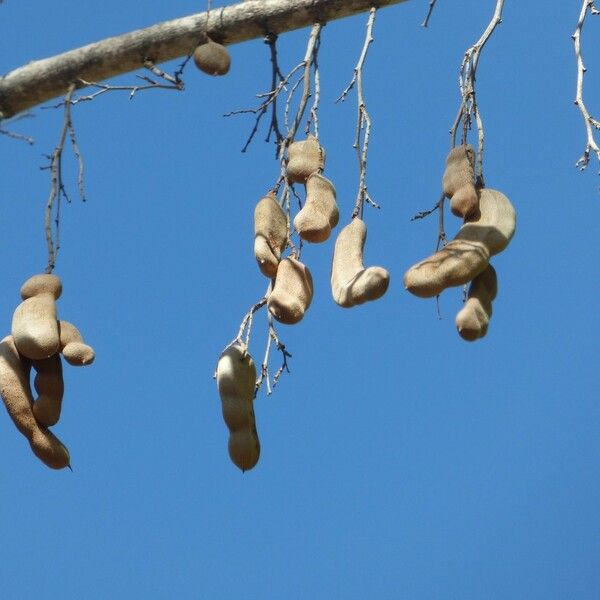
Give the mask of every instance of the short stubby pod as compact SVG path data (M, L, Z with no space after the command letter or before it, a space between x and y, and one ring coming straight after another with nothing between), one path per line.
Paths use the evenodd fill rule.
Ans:
M446 163L446 168L443 177L443 189L444 193L450 200L450 205L452 213L463 218L469 217L477 211L479 201L477 191L474 185L474 167L473 169L474 155L473 148L469 145L462 145L452 149L447 158Z
M48 358L59 351L59 336L55 301L59 298L62 291L62 286L59 278L51 274L35 275L24 283L21 289L21 294L23 301L15 310L12 323L12 334L19 353L31 359L39 359Z
M296 259L291 257L284 259L280 262L274 286L267 302L268 309L275 319L284 324L294 324L300 321L311 304L313 293L313 281L310 272L306 266Z
M51 432L37 423L32 410L33 401L29 379L31 366L30 361L20 355L14 343L12 336L8 336L0 342L0 393L8 413L17 428L28 440L35 455L50 468L61 469L70 466L70 457L67 449Z
M34 386L38 396L33 405L33 411L35 419L41 426L48 427L56 424L60 418L64 389L62 365L60 354L57 354L49 358L31 362L37 374L34 379Z
M336 241L332 265L331 282L332 294L336 303L343 307L352 307L370 300L376 300L386 293L389 283L389 274L387 270L378 266L365 268L363 262L363 253L367 232L366 224L356 216L339 234Z
M288 237L288 230L287 217L277 201L274 193L269 193L259 201L255 208L254 217L255 234L254 251L259 268L264 275L270 278L275 278L281 253L287 245Z
M456 325L459 335L467 341L474 341L486 335L489 323L492 313L492 302L495 298L497 294L497 277L496 272L492 265L488 265L486 269L480 274L474 278L470 285L467 299L463 307L456 316Z
M213 76L224 75L228 73L231 63L231 59L228 50L222 45L213 41L207 37L207 41L196 48L193 54L194 63L203 72Z
M516 216L513 206L505 195L495 190L485 188L480 191L480 200L479 209L476 214L466 219L454 239L441 250L410 268L405 274L404 283L408 291L420 297L433 297L439 294L446 288L463 285L471 281L487 267L491 256L499 253L505 249L514 235L516 224Z
M315 243L324 242L329 238L331 231L337 224L339 220L339 213L336 201L336 192L332 182L318 173L312 173L306 183L306 202L294 219L294 228L304 240Z
M60 342L60 351L68 363L73 366L86 366L92 364L95 358L95 353L92 347L84 343L83 337L77 328L72 324L66 321L58 321Z
M288 153L287 176L290 183L305 183L310 175L323 170L325 162L325 151L317 139L317 138L309 134L306 140L293 142L288 149Z
M230 432L228 446L231 459L243 472L252 468L258 463L260 452L260 444L256 428L253 406L256 378L256 370L254 362L242 344L236 343L227 348L219 359L216 373L217 385L222 404L222 411L224 420Z

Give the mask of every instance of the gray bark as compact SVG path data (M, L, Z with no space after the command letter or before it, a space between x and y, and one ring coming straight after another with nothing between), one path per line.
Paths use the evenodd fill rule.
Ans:
M77 83L81 80L96 82L141 68L147 59L156 64L190 54L199 43L205 41L207 34L213 39L227 45L261 37L268 33L277 34L307 26L315 22L326 22L369 10L373 6L382 7L399 3L406 0L247 0L238 4L211 10L208 20L206 12L176 19L107 39L45 59L34 61L10 72L0 80L0 118L7 118L56 97L66 93L71 83Z

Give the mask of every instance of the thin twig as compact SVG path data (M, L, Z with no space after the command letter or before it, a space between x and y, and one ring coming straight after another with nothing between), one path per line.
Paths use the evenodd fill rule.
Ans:
M436 0L430 0L429 3L427 15L421 25L425 28L428 27L429 21L436 3Z

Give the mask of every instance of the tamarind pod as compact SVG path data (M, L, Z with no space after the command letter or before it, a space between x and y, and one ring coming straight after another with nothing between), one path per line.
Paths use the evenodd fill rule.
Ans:
M479 203L477 191L474 185L474 170L473 166L474 156L473 148L469 145L462 145L454 148L450 151L446 161L446 168L442 180L444 194L450 199L451 212L455 215L465 218L476 212Z
M491 264L486 269L472 281L469 288L467 301L457 315L455 323L459 334L462 338L468 341L474 341L486 335L489 323L492 313L492 302L495 298L497 293L497 276L495 270Z
M26 299L15 309L12 322L12 335L19 352L30 359L40 359L47 358L58 352L60 343L58 330L55 299L51 293L42 293Z
M60 346L60 351L63 355L65 359L70 365L77 366L85 366L93 363L95 357L95 353L92 347L84 343L81 333L74 325L69 322L60 320L58 323Z
M260 453L260 444L256 427L253 405L256 377L256 368L253 360L242 344L237 343L228 347L221 356L217 365L217 385L222 404L222 411L224 420L230 432L228 444L229 455L232 461L243 471L249 470L257 464Z
M225 75L230 70L231 60L228 50L222 45L208 38L207 41L196 48L193 54L194 63L200 70L207 74L214 76Z
M282 260L279 265L273 289L267 301L268 309L275 319L284 324L295 324L302 319L312 300L313 292L313 281L310 272L306 266L295 258L288 257Z
M256 206L254 214L255 235L254 252L259 268L263 274L270 278L275 278L281 253L287 244L288 238L288 230L287 217L276 199L275 194L271 192L261 199Z
M20 290L21 298L25 300L34 296L47 293L52 294L56 301L61 296L62 290L62 284L60 278L53 274L37 274L25 281Z
M311 174L323 170L325 162L325 151L315 136L309 134L306 140L296 141L291 144L288 149L288 153L287 176L290 183L305 183Z
M60 417L63 396L64 394L64 386L60 353L49 358L37 361L32 361L32 364L37 373L34 379L34 386L38 396L33 405L33 413L36 420L41 426L48 427L56 424Z
M70 458L67 448L47 429L39 426L33 414L33 400L29 380L29 376L31 365L27 358L20 356L11 336L7 336L0 343L0 393L7 411L17 428L28 440L35 455L50 468L59 469L70 466Z
M378 266L364 267L363 254L367 233L366 224L356 216L350 223L341 230L336 240L332 264L331 282L332 294L336 303L343 307L351 307L369 301L377 299L384 295L389 285L389 274L387 270Z
M472 280L487 267L490 257L504 250L514 235L516 224L516 216L513 206L505 195L495 190L485 188L480 191L480 200L478 212L466 219L454 239L441 250L413 266L405 273L404 284L408 291L420 297L432 297L438 295L446 288L462 285Z
M331 231L337 224L339 220L339 213L336 201L336 192L332 182L319 173L312 173L306 181L306 202L294 219L294 228L304 240L315 243L323 242L329 238Z

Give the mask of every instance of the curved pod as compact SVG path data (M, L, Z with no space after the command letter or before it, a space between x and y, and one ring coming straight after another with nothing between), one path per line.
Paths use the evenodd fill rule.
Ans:
M33 405L33 413L36 420L39 424L45 427L49 427L56 424L60 418L64 389L62 365L60 354L57 354L49 358L31 362L37 374L34 379L34 387L38 396Z
M474 185L474 167L473 169L474 155L473 148L469 145L463 145L453 148L450 152L446 161L446 168L442 180L444 194L450 199L450 205L452 213L463 218L466 218L477 211L479 202L477 192Z
M463 307L457 315L455 321L458 332L461 337L467 341L474 341L485 336L487 331L492 312L492 302L495 298L497 294L497 277L496 272L492 265L488 265L488 267L471 282L468 293L468 297Z
M315 243L324 242L329 238L331 231L337 224L339 220L339 213L336 201L336 191L331 181L318 173L314 173L306 180L306 202L294 219L294 228L304 240Z
M58 322L60 345L60 351L68 363L73 366L86 366L92 364L95 358L95 353L92 347L84 343L83 337L77 328L69 322L62 320Z
M255 233L254 252L259 268L264 275L270 278L275 278L281 254L287 244L288 238L288 223L286 215L277 201L274 193L269 193L256 204L254 215L254 227Z
M267 302L268 309L275 319L284 324L294 324L300 321L311 304L313 293L313 281L310 272L306 266L296 259L291 257L284 259L280 262L274 286Z
M290 183L305 183L310 175L323 170L325 162L325 151L316 138L312 135L308 135L306 140L296 141L291 144L288 149L288 153L287 176Z

